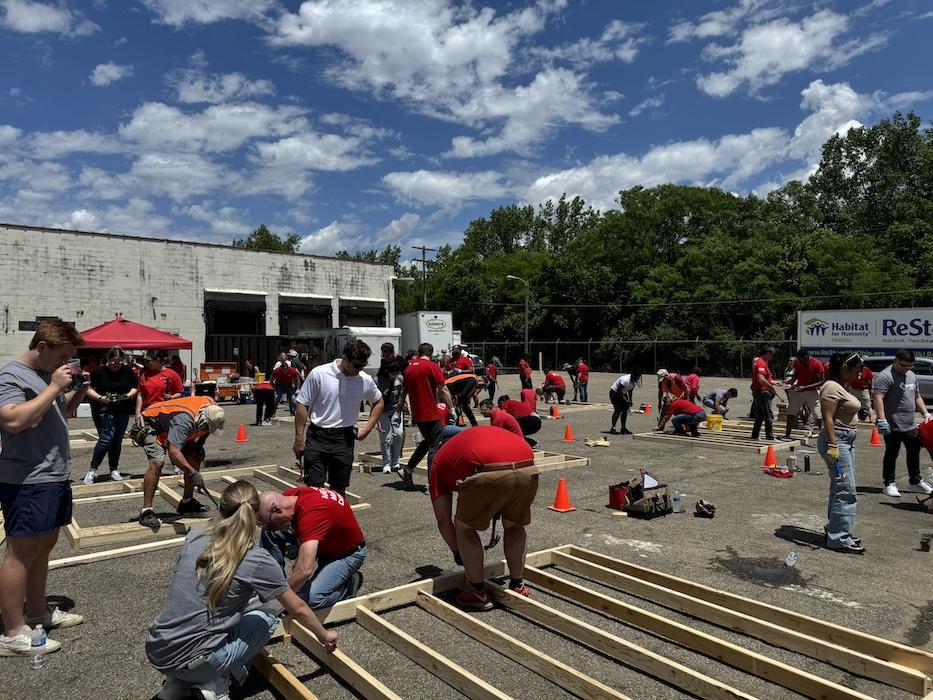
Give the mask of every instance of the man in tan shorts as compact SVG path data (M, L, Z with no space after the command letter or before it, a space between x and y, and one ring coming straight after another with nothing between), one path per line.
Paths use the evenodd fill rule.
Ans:
M436 454L429 476L429 489L439 531L452 551L456 562L463 565L468 587L457 594L458 605L471 610L489 610L492 606L491 597L485 586L483 549L478 531L486 530L495 516L501 513L504 529L503 546L510 573L509 588L524 596L530 593L523 580L526 544L525 526L531 522L531 507L538 488L538 474L533 462L533 452L523 438L513 433L494 426L481 426L467 429L448 440ZM458 492L456 516L453 516L453 492Z

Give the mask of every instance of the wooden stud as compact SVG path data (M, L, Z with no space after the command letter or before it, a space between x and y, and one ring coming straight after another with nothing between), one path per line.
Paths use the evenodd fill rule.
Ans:
M297 487L297 485L286 481L272 474L262 470L256 469L253 474L253 476L275 486L277 489L286 490Z
M67 538L73 549L78 550L81 546L81 530L77 522L72 518L71 522L65 526L65 533Z
M294 477L296 480L295 484L279 480L280 483L288 485L282 488L293 488L302 486L303 482L299 481L302 475L299 471L282 466L278 466L277 471L281 474ZM363 497L350 491L345 491L344 496L351 504L360 504L364 503Z
M170 548L180 545L185 541L186 537L178 537L172 539L157 541L98 552L57 559L49 562L49 570L103 561Z
M933 653L828 622L783 608L699 584L572 545L561 550L578 557L694 597L778 624L801 633L847 647L852 650L923 672L928 675L933 674Z
M763 454L769 445L777 452L784 451L801 446L800 440L787 441L771 444L758 444L754 442L744 442L713 438L708 433L698 438L670 434L650 433L640 433L632 436L634 440L664 443L672 443L696 447L704 447L757 454Z
M506 634L428 593L419 590L415 602L421 608L495 651L528 668L583 700L626 700L628 696L541 652L537 649Z
M482 700L511 700L511 697L405 632L364 607L357 607L356 622L410 659L467 697Z
M395 693L339 649L329 653L311 632L298 622L293 620L291 624L291 632L293 641L307 651L322 665L327 667L345 681L358 693L368 700L403 700L400 696Z
M795 691L810 698L845 698L867 700L869 696L785 664L669 619L641 609L532 567L525 567L525 578L567 597L583 605L594 608L618 619L664 637L712 658Z
M286 667L268 653L267 649L262 649L253 659L253 666L268 682L273 688L287 700L318 700L316 696L293 675Z
M131 499L140 497L139 492L124 492L126 493L110 494L95 496L90 496L79 498L74 498L72 502L73 505L84 504L91 504L96 503Z
M681 664L534 600L516 594L501 587L486 586L498 602L541 625L562 634L614 659L666 683L672 684L690 694L708 700L754 700L754 697Z
M182 500L182 496L164 482L160 481L157 486L158 492L169 504L177 509Z
M812 637L719 605L701 600L558 551L553 557L553 565L679 612L813 658L885 684L923 696L929 689L928 678L922 673L892 664L823 640Z
M135 522L80 528L80 546L85 547L119 543L145 539L166 539L184 534L193 526L207 524L207 520L203 518L181 518L171 523L165 522L157 531L144 527Z

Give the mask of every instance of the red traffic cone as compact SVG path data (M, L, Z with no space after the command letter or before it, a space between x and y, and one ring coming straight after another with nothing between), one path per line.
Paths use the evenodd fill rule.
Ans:
M562 441L566 443L571 443L575 442L571 425L567 424L565 427L564 436Z
M652 411L651 404L646 404L645 407L644 411L644 415L651 415Z
M244 424L241 422L239 425L236 437L235 438L235 442L239 443L243 443L248 442L248 438L246 430Z
M763 464L762 467L776 467L777 465L774 449L772 445L768 445L767 448Z
M555 497L554 504L548 508L557 512L568 512L576 510L570 503L567 486L565 478L560 478L559 481Z
M869 446L881 446L882 442L880 439L880 435L877 427L873 427L870 439Z

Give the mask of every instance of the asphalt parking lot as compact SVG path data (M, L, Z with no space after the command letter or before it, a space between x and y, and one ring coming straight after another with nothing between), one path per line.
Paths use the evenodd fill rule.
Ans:
M859 494L857 530L868 552L863 556L843 555L820 548L828 488L826 470L814 454L814 468L823 473L778 480L761 472L761 456L696 446L688 441L660 445L602 433L609 428L609 408L563 408L563 419L544 421L540 449L591 458L590 465L543 473L528 535L529 551L571 543L711 586L933 651L933 554L919 551L919 530L933 528L933 514L922 512L908 493L898 500L881 496L881 448L868 446L869 429L860 429L855 450ZM162 607L177 548L51 571L48 590L52 598L86 617L84 625L52 632L64 645L40 671L31 671L26 659L0 659L0 683L7 698L151 698L158 690L162 677L147 664L143 642L146 627ZM369 546L363 595L456 568L436 529L427 494L402 490L396 475L355 473L350 488L373 506L357 514ZM459 634L419 609L405 608L386 613L384 617L515 697L564 697L561 689ZM636 698L682 697L679 691L554 635L509 612L496 609L482 619ZM254 406L230 405L226 432L207 441L208 469L274 464L291 466L292 424L253 427ZM460 697L457 693L353 623L340 625L340 648L404 698ZM537 590L536 598L762 698L798 697L778 686L735 670L668 642ZM610 517L607 486L635 477L641 467L686 496L687 512L648 521ZM663 609L613 589L586 582L588 586L655 611L875 697L908 698L909 694ZM274 653L320 697L349 699L353 694L294 647L274 646ZM75 506L75 517L82 526L129 521L139 513L135 499ZM738 386L735 414L743 415L748 404L747 380L704 380L703 388ZM549 510L559 478L566 478L575 512L561 514ZM126 448L121 468L128 476L141 476L146 463L141 450ZM592 374L589 398L605 403L613 374ZM73 478L80 484L91 451L73 451ZM691 516L697 497L717 505L713 520ZM655 416L631 415L628 427L638 433L653 429ZM276 697L254 677L239 697ZM655 403L655 388L648 383L635 393L635 401ZM234 443L237 424L247 423L249 443ZM609 437L609 447L585 447L585 437ZM506 392L517 393L517 377L505 376L500 384ZM75 555L63 537L52 558ZM788 570L783 561L792 550L800 555L796 567ZM577 441L570 444L560 442L568 423ZM901 485L907 485L903 456L897 468ZM378 450L374 434L359 449ZM71 427L91 427L90 419L78 419ZM170 513L168 506L157 498L157 513ZM500 544L486 557L502 557ZM922 467L925 473L932 460L924 453Z

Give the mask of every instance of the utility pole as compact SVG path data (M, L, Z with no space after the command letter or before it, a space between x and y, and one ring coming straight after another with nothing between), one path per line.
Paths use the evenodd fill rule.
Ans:
M426 277L426 266L427 262L426 255L427 252L437 252L437 249L430 248L425 246L412 246L413 249L421 251L421 256L420 260L422 267L423 304L423 310L427 310Z

